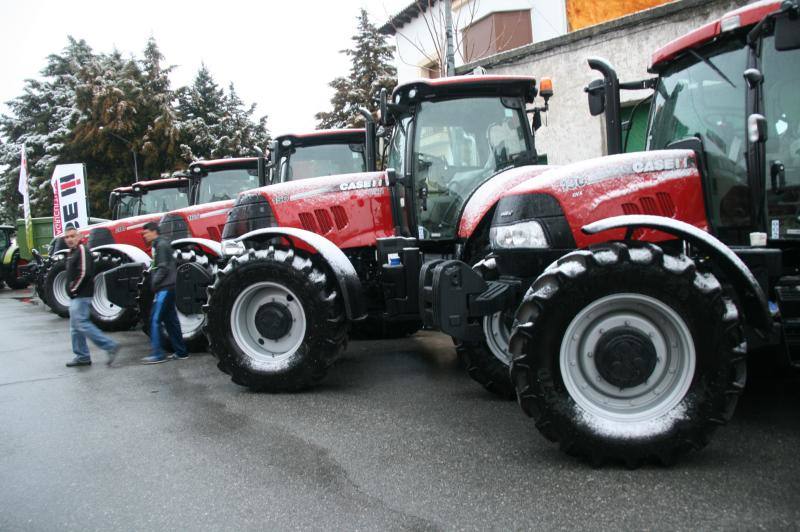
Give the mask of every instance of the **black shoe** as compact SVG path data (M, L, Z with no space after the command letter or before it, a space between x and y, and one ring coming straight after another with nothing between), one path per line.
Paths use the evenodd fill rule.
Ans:
M72 360L66 363L66 367L92 366L91 365L92 363L90 359L80 359L76 357Z
M177 353L173 353L168 357L172 360L185 360L189 358L189 354L188 353L182 356L178 355Z

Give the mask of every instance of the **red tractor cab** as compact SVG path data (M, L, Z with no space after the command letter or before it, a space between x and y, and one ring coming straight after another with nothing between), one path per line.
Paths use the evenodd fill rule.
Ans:
M794 296L800 291L800 102L800 6L796 1L760 2L743 7L663 47L654 54L652 69L657 78L621 84L610 64L595 58L588 63L604 76L587 87L591 114L605 114L610 156L549 170L504 191L488 227L490 248L477 265L453 260L428 263L421 274L422 310L426 323L456 337L469 351L472 376L494 391L514 396L545 437L560 444L561 449L592 462L621 461L632 467L653 459L669 464L680 454L706 446L716 428L730 420L746 381L747 355L775 357L787 365L800 366L800 309ZM652 88L646 152L623 154L623 129L619 120L620 90Z
M418 279L424 259L456 257L470 261L482 259L489 244L489 226L497 200L507 190L547 169L539 163L528 115L536 126L552 92L547 92L544 107L530 107L538 94L536 82L530 77L468 76L409 82L397 87L390 98L382 94L381 115L384 128L394 125L385 160L389 171L346 174L278 184L240 194L223 230L222 252L226 257L208 291L206 334L220 367L239 384L264 390L295 390L310 387L319 381L344 347L351 325L381 324L390 329L413 331L419 327Z
M101 261L105 267L110 259L105 246L120 246L128 256L135 256L142 260L146 256L144 243L138 233L145 223L158 220L161 215L157 208L172 209L188 205L190 193L188 178L174 178L139 181L128 187L120 187L112 191L109 198L109 205L113 220L77 229L92 250L96 261ZM61 235L56 235L50 246L48 262L42 269L37 286L44 302L52 311L62 317L68 316L70 299L67 291L65 258L67 253L67 247ZM97 276L93 306L93 315L97 321L102 323L101 315L116 315L116 310L103 303L105 286L100 280L103 276Z
M207 299L206 288L212 283L222 256L220 243L227 219L234 202L230 200L191 207L169 213L161 219L162 228L166 227L176 253L178 264L178 277L176 287L176 304L184 338L189 348L195 351L203 349L207 343L203 331L206 316L201 310ZM317 177L343 172L364 172L375 168L375 137L372 123L367 119L367 127L363 129L319 130L307 133L281 135L272 140L267 168L269 180L273 184L305 180L313 183ZM152 297L146 272L137 297L141 315L148 315ZM149 333L149 323L143 323L145 332ZM230 164L219 160L216 164ZM180 228L180 233L173 229Z

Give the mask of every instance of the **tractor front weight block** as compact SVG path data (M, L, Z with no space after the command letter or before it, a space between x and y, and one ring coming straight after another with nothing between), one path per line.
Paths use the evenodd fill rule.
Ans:
M420 275L420 313L425 326L441 331L458 339L476 341L482 338L483 330L480 318L506 309L519 299L520 282L516 280L485 281L469 264L456 260L436 260L423 264Z

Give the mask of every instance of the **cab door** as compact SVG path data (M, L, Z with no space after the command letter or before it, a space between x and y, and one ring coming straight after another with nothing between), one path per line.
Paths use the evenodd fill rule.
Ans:
M771 239L800 239L800 49L776 50L774 36L768 36L763 39L761 50L761 70L764 76L763 87L763 113L767 120L767 139L765 143L765 164L768 234Z

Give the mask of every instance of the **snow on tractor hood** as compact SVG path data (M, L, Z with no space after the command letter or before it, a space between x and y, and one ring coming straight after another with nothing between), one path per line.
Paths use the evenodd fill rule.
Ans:
M544 194L554 197L558 202L579 247L613 238L623 238L624 229L596 235L584 235L579 229L586 224L613 216L636 214L658 215L681 220L704 230L708 230L701 177L697 166L695 153L690 150L661 150L659 151L628 153L592 159L564 166L548 168L534 179L526 179L506 192L503 200L525 195ZM646 237L663 240L666 236L646 231ZM501 211L500 216L514 216ZM504 201L508 206L513 201Z

